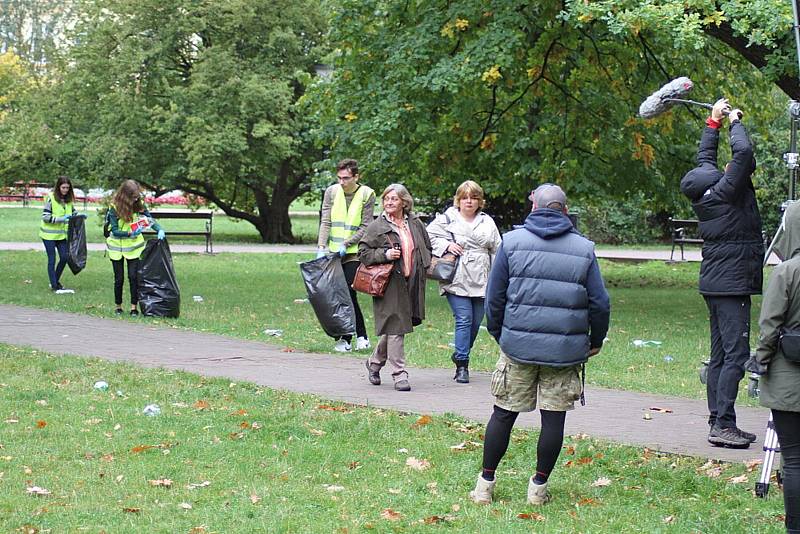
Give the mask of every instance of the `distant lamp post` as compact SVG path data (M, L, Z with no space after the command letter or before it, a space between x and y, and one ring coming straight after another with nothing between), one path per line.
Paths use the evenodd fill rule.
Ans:
M321 63L315 63L313 68L317 76L321 78L326 81L331 79L334 69L332 65Z

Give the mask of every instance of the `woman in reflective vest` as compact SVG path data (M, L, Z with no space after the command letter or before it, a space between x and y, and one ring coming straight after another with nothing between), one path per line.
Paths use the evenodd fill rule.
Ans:
M158 239L163 239L165 234L146 208L143 199L143 193L138 183L133 180L124 180L115 193L107 214L107 223L110 231L106 241L108 255L112 263L114 274L114 295L117 315L122 314L122 294L124 282L124 263L127 262L130 297L130 315L135 316L139 314L137 309L138 299L137 276L139 259L144 249L145 241L142 232L145 228L152 228L157 231Z
M42 240L47 254L48 261L47 268L50 287L53 292L66 292L60 282L60 278L67 263L68 253L67 231L69 219L76 214L73 205L74 196L72 183L67 176L59 176L52 191L45 197L39 232L39 236ZM58 263L56 266L56 251L58 251Z

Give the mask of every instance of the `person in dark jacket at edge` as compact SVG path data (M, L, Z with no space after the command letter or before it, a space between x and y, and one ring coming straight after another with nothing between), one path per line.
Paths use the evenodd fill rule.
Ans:
M583 398L582 365L600 351L609 325L610 303L594 252L594 244L576 231L567 215L566 195L558 185L542 184L531 194L533 208L522 227L506 234L493 263L486 291L487 329L500 345L501 354L490 383L495 403L485 434L482 472L469 496L476 503L487 504L492 501L495 484L495 471L507 449L512 428L519 413L541 409L541 430L537 447L536 473L528 480L527 502L536 506L549 502L548 480L562 449L566 411L574 409L574 401Z
M711 352L707 375L707 396L710 430L707 441L716 446L747 448L757 437L737 427L734 405L749 353L751 295L762 293L762 265L764 252L761 221L751 177L756 167L752 145L741 121L742 113L737 109L731 110L727 99L720 99L714 105L702 134L697 155L697 167L689 171L681 180L680 189L691 201L699 222L699 234L704 240L699 280L699 292L704 298L709 311ZM720 130L726 111L728 115L732 158L722 173L717 166L717 153Z

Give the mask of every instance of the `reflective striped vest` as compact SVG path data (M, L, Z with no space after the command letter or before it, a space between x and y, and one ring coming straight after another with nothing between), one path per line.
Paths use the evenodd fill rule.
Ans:
M39 232L39 237L44 240L51 240L55 241L67 239L67 233L68 223L49 223L42 220ZM73 203L62 204L56 198L54 192L50 192L48 196L50 201L52 212L52 217L55 218L63 217L73 212Z
M138 259L141 255L144 249L145 243L144 237L140 234L134 237L115 237L112 232L106 240L108 256L111 260L130 259ZM120 217L118 220L118 230L125 232L131 232L130 221L123 221ZM137 220L141 217L137 212L132 215L132 220Z
M348 209L346 205L345 193L341 185L337 185L331 211L331 226L328 245L330 251L337 252L340 246L360 228L362 223L362 214L364 203L375 193L371 188L361 185L354 195ZM346 250L348 254L356 253L358 249L358 243L352 243Z

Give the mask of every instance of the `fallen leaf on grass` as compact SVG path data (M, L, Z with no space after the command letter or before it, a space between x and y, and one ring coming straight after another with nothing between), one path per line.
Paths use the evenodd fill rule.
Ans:
M434 515L424 518L422 521L423 524L437 524L448 520L446 516L442 516Z
M326 435L326 431L318 429L313 428L309 428L309 432L314 435L318 436L322 436Z
M193 405L194 408L198 410L206 410L206 409L210 408L210 404L207 401L203 400L197 400Z
M577 460L577 464L585 465L589 464L593 462L593 458L589 456L585 457L582 457Z
M729 482L733 484L745 483L748 482L748 476L746 473L739 476L735 476L728 479Z
M47 401L43 399L41 400L37 400L35 403L40 406L47 406Z
M124 479L124 475L119 475L115 477L115 481L118 483L122 481Z
M390 521L396 521L401 520L402 514L391 509L386 508L380 514L383 519Z
M164 478L165 479L148 480L148 481L151 486L158 487L163 487L170 488L172 485L172 481L173 480Z
M181 502L179 506L183 509L186 510L190 510L193 508L191 504L185 502Z
M210 485L210 481L207 480L199 483L191 483L186 486L187 489L191 490L206 487Z
M124 507L123 510L123 512L128 513L137 513L141 512L141 508L128 507Z
M206 528L208 528L204 525L200 525L202 526L194 527L189 530L189 534L203 534L207 532Z
M288 353L294 353L295 351L295 349L288 347L284 347L286 348L281 349L281 352Z
M262 500L257 494L253 493L249 497L252 504L256 504Z
M577 506L596 506L600 504L596 499L590 498L584 498L577 502Z
M236 411L229 414L229 415L236 416L246 416L249 414L244 409L240 409Z
M762 459L753 459L745 462L746 470L749 472L753 472L758 466L762 465L763 461Z
M27 493L31 495L42 496L50 495L51 493L50 491L44 488L36 486L31 486L33 487L27 487L26 489Z
M132 453L140 453L146 450L155 448L151 445L140 445L133 447L131 450Z
M572 445L567 445L565 449L565 454L570 455L574 455L575 453L575 447Z
M608 478L604 477L600 477L591 484L592 487L605 487L611 485L612 481Z
M324 404L322 404L315 407L319 410L335 411L336 412L351 413L351 410L343 406L335 406Z
M674 523L675 519L675 517L671 515L669 516L667 516L662 519L662 523L669 524Z
M406 461L406 466L407 466L415 470L421 471L430 468L431 465L429 461L425 459L418 459L414 457L409 457Z
M338 485L332 485L324 484L323 486L325 487L327 491L335 493L336 492L340 492L345 490L345 487Z
M417 428L430 424L432 421L432 417L429 415L422 415L422 416L417 419L417 421L411 426Z
M347 465L350 470L356 470L361 468L362 467L359 461L354 461Z
M388 491L388 493L395 495L399 495L402 491L399 489L393 488L389 488Z
M648 408L652 411L654 411L660 413L673 413L673 410L668 408L664 408L655 406Z
M451 446L450 449L456 451L470 451L482 447L482 444L477 442L471 441L466 441L457 445Z
M546 518L542 515L537 513L521 513L517 515L517 518L528 520L542 521Z
M18 529L17 530L17 531L22 533L23 534L37 534L40 532L38 528L34 526L30 525L24 525Z

